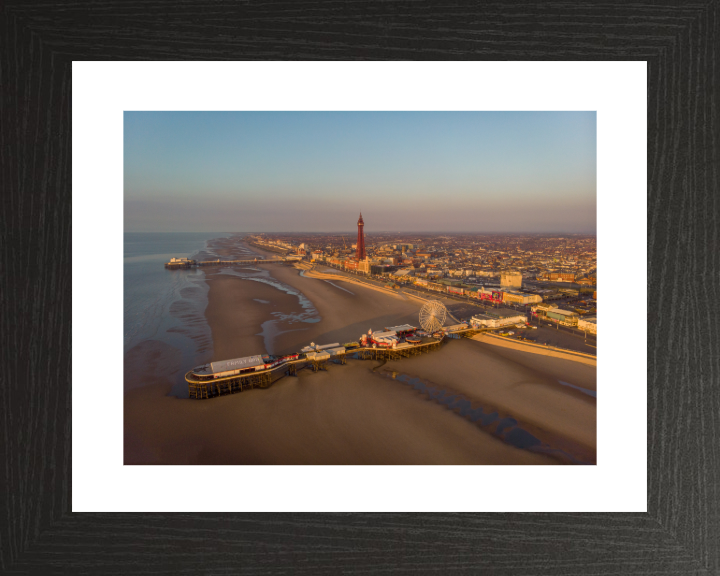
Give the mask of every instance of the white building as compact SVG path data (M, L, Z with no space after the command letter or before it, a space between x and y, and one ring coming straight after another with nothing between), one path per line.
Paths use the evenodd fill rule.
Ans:
M501 273L501 286L509 288L522 288L522 275L520 272L512 271L506 271Z
M527 321L526 315L518 315L501 317L487 314L479 314L472 317L470 322L473 327L478 328L486 327L489 328L499 328L505 326L521 323L525 324Z
M596 316L586 317L578 317L578 329L594 334L597 334L597 320Z
M317 351L327 350L339 347L339 343L335 343L323 345L316 345L314 342L309 345L301 349L301 353L305 353Z

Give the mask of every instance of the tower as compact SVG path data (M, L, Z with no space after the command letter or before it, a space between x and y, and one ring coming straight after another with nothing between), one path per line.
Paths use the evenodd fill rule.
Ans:
M358 261L365 260L366 256L364 240L364 223L361 212L357 225L358 225L358 234L356 250L356 258Z

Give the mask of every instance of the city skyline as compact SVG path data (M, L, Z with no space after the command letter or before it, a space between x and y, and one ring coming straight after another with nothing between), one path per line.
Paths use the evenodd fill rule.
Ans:
M596 120L594 112L195 112L125 112L125 232L342 232L349 229L360 210L369 224L366 234L385 232L596 234Z

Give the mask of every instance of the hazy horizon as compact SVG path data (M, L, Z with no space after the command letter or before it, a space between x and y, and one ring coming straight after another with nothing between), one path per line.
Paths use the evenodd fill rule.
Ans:
M241 229L248 233L327 233L328 222L339 232L351 233L362 210L366 233L565 234L596 234L596 112L124 112L124 231L129 232L218 232Z

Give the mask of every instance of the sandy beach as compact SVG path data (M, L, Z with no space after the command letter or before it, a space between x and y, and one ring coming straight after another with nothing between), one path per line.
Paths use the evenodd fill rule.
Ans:
M398 383L372 373L371 367L375 362L350 361L346 366L331 366L327 372L301 371L298 377L285 377L266 390L253 390L204 402L181 400L166 396L166 387L155 385L133 390L126 395L126 463L191 464L555 464L555 459L509 446L465 420L427 400ZM128 447L133 454L128 458Z
M172 368L173 352L153 343L137 349L125 364L125 464L556 464L569 461L552 454L520 449L498 432L501 422L585 463L595 463L595 398L577 389L596 390L595 368L567 360L496 347L467 339L449 341L439 352L384 364L374 361L349 360L346 366L332 365L327 372L301 371L298 377L284 377L267 390L253 390L205 401L191 401L168 396L173 377L163 378ZM389 294L342 280L332 281L304 277L291 266L270 264L254 266L265 274L258 280L236 277L216 269L206 272L209 301L204 315L212 335L212 360L219 360L264 353L284 354L296 351L313 341L320 344L355 341L366 330L407 323L416 324L421 302L395 294ZM418 378L476 408L497 413L497 421L487 426L390 376L394 373ZM213 253L247 257L249 250L235 239L221 239Z
M268 353L265 340L262 335L262 324L274 321L277 313L282 316L302 313L302 309L296 297L261 282L211 272L206 276L209 287L208 304L205 315L211 329L214 348L212 360L219 360ZM285 328L290 322L281 322Z
M596 439L596 399L576 389L560 384L561 380L587 390L595 391L595 368L580 363L511 350L509 355L505 350L467 339L449 342L436 353L386 363L383 369L417 377L458 394L483 407L485 412L498 412L501 417L510 417L522 423L523 427L539 438L548 440L553 446L563 446L583 462L594 463Z

